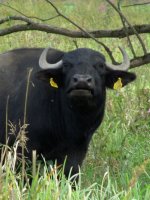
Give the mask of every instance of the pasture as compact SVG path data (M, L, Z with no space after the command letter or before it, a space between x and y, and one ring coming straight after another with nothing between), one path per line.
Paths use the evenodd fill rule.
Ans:
M42 172L40 177L34 171L33 185L22 185L22 174L15 171L9 165L9 160L5 166L0 165L0 199L13 199L17 200L22 199L45 199L50 200L61 199L73 199L77 200L81 199L100 200L104 199L123 200L130 200L134 199L139 200L149 200L150 194L150 76L150 64L130 70L135 72L137 76L137 80L128 86L117 91L108 90L105 116L102 124L94 135L86 158L81 169L81 176L76 191L72 191L70 184L63 176L61 181L57 180L55 171L50 174L46 165L42 167ZM107 29L116 29L122 26L119 16L104 0L64 0L66 1L56 0L55 4L60 10L64 14L86 30ZM27 31L12 34L0 37L0 53L7 51L14 48L27 47L51 47L66 51L76 49L74 39L79 47L85 47L94 49L103 53L108 61L110 61L107 54L101 46L91 39L75 39L53 34L49 34L37 31ZM56 15L54 10L45 0L32 1L8 0L9 5L25 14L27 16L35 16L43 19L52 17ZM131 24L150 24L150 20L149 16L150 10L150 5L145 6L124 7L121 9ZM110 49L114 51L114 55L117 61L121 61L121 56L117 47L120 45L126 48L131 59L132 55L128 43L126 39L118 39L104 38L99 40L105 43ZM50 25L76 30L77 28L65 20L58 16L57 18L44 22ZM12 15L19 15L17 12L0 4L0 18ZM142 49L136 37L132 35L131 40L137 55L142 55ZM150 34L143 34L142 37L148 51L150 51ZM0 25L0 29L11 25L11 20L4 25ZM124 1L124 3L132 1Z

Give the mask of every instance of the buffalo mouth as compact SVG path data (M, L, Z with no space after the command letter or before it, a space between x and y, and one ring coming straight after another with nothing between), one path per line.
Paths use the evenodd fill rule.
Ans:
M87 97L88 98L93 97L93 90L91 89L77 88L76 89L72 89L68 91L68 93L70 97L79 97L81 98L84 97L82 98Z
M92 109L95 108L96 104L95 103L95 99L94 90L90 88L73 88L75 89L70 89L68 92L68 97L70 108L73 109L77 110L81 112L87 113L89 111L91 112Z

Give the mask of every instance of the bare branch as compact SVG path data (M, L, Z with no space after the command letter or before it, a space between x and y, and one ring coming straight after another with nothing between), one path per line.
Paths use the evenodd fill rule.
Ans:
M93 35L82 28L77 24L73 21L60 12L56 6L49 0L44 0L47 2L53 7L58 15L62 17L68 21L80 30L86 35L90 37L89 38L93 39L93 40L99 44L104 47L105 50L108 54L112 62L112 63L116 63L116 62L112 54L112 51L103 43L96 39Z
M150 62L150 53L139 57L134 58L130 60L130 68L133 68L138 67L145 64L149 64Z
M88 31L93 35L95 36L93 37L100 38L106 38L104 37L111 38L124 38L126 37L125 28L119 28L121 29L107 30L98 30ZM132 26L136 31L137 32L140 34L146 33L150 33L150 24L143 24L141 25L136 25ZM135 35L135 33L133 32L131 27L126 27L127 32L129 36Z
M139 3L131 4L123 6L124 7L139 6L150 4L150 2L146 2L144 3Z
M144 54L148 53L147 52L146 48L140 36L134 28L129 22L126 18L117 8L110 0L106 0L118 13L126 22L130 28L131 28L137 37L143 49Z
M23 24L13 25L6 29L1 29L0 32L0 36L2 36L13 33L13 29L15 32L26 31L35 30L50 33L62 35L73 38L91 38L90 34L91 35L95 38L125 38L126 36L125 30L124 28L112 30L96 30L90 31L90 30L85 33L81 31L70 30L63 28L51 26L43 23L39 23L35 22L32 20L22 16L9 16L0 20L0 24L4 24L3 23L15 20L22 21L28 23L23 26L21 25ZM135 25L134 28L139 34L146 33L150 33L150 25L148 24L145 24L141 25ZM128 35L135 35L130 27L126 27ZM86 34L89 33L89 35Z

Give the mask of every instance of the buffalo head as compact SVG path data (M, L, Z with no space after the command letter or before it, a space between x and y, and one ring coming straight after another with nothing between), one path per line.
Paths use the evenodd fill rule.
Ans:
M73 108L81 108L85 107L86 109L90 109L97 108L103 102L105 102L105 95L106 87L113 89L115 83L120 78L122 87L135 79L135 74L127 72L130 65L129 59L125 51L121 47L120 49L122 53L123 57L123 63L119 65L115 65L109 64L105 61L105 57L100 53L96 51L90 49L84 48L80 48L66 53L65 52L61 59L56 63L48 63L46 58L48 50L49 49L45 49L42 53L39 60L39 64L42 70L38 73L40 79L48 81L52 77L57 84L60 89L63 88L69 104Z

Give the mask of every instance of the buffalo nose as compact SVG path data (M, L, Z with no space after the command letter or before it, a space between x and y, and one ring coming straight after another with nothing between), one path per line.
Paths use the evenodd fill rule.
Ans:
M91 75L83 75L77 74L73 76L73 82L74 84L82 87L82 85L88 86L91 87L93 83L93 79Z

